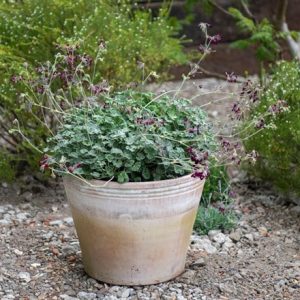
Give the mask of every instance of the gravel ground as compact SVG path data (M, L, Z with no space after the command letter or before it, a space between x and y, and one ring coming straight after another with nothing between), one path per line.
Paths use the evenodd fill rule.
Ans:
M0 299L111 299L163 299L174 300L193 299L197 300L234 299L262 299L300 299L300 207L289 203L268 188L237 178L234 184L236 194L235 209L241 217L236 229L231 232L222 233L218 231L210 231L207 237L193 234L187 260L186 271L176 279L165 283L142 287L111 286L87 277L83 269L79 244L62 185L58 182L44 186L28 175L12 185L3 184L0 189ZM201 94L209 93L210 88L217 87L218 91L228 92L236 89L236 85L228 85L213 79L202 81L190 82L185 86L184 96L196 95L197 86L202 85ZM233 99L230 97L220 104L216 103L207 106L210 117L223 124ZM211 93L195 98L194 103L201 106L211 100ZM159 90L176 88L177 82L158 87L153 85L150 89ZM214 99L220 96L215 94Z
M235 230L224 234L218 231L211 231L208 236L199 236L195 234L191 237L191 243L187 258L186 271L176 279L165 283L143 287L126 287L107 285L90 278L85 274L82 266L80 249L62 186L58 183L46 188L29 178L20 186L2 186L0 190L0 299L148 299L294 299L300 299L300 238L299 234L300 220L300 207L293 204L288 204L280 197L261 187L250 186L246 183L235 183L235 190L238 194L234 207L241 216L238 226Z

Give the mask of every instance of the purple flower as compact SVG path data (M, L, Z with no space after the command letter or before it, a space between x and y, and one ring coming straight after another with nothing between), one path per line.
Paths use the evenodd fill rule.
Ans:
M234 72L229 73L225 72L227 79L228 82L233 83L237 82L237 75L234 74Z
M44 86L41 85L36 87L36 92L40 94L44 94L45 90Z
M10 80L11 80L11 82L15 84L16 83L23 80L23 76L19 75L13 75Z
M213 36L208 36L209 41L213 44L218 44L221 40L221 35L219 34L217 34Z
M72 166L70 166L67 168L70 173L72 173L77 169L82 166L82 163L77 163Z
M193 178L200 178L198 179L202 180L206 179L209 175L209 171L207 167L202 170L195 170L193 174L192 175Z
M277 102L269 107L268 112L272 113L274 115L284 112L288 107L288 103L284 100L278 100Z
M256 124L256 128L260 129L265 128L265 123L264 119L260 119Z

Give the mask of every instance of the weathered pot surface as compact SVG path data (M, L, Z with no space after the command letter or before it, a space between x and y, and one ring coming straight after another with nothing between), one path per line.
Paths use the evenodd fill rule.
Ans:
M92 277L104 282L121 285L141 285L154 284L172 279L184 271L186 255L195 218L204 183L188 175L180 178L160 181L121 184L114 182L108 182L97 180L91 180L88 184L76 178L69 176L64 177L64 184L69 201L82 252L84 267L87 273Z

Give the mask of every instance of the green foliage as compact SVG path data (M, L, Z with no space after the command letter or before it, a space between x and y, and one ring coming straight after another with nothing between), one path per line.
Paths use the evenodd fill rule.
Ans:
M8 182L12 181L15 177L15 171L13 167L13 159L11 155L9 153L0 151L0 182L3 181L8 181Z
M236 226L237 218L236 214L230 210L221 210L212 206L204 207L206 206L200 206L197 213L196 220L194 225L194 229L200 234L206 235L211 230L230 230Z
M273 25L265 18L259 23L255 24L253 20L244 16L238 9L234 8L229 8L229 13L234 17L237 22L237 26L239 27L241 31L250 35L247 39L239 40L232 43L232 47L244 49L250 46L256 46L256 55L259 61L274 61L278 56L279 51L280 47L277 41L278 35L274 29Z
M212 151L215 147L213 135L207 122L205 113L199 107L192 107L189 101L184 99L173 99L166 95L162 95L155 99L155 95L151 93L129 91L115 93L113 96L104 96L102 100L103 107L95 106L74 108L66 112L63 124L56 135L49 140L49 148L45 150L51 155L46 162L54 168L65 172L74 166L79 166L71 172L87 179L102 179L107 180L113 178L121 183L131 181L146 181L159 180L179 177L193 172L194 164L190 157L189 147L197 149L203 153ZM197 132L190 132L188 128L200 128Z
M206 207L212 202L221 202L227 204L231 201L229 194L230 190L230 184L229 180L228 175L224 166L216 166L216 163L213 161L211 161L210 166L210 175L207 179L204 188L201 199L201 205Z
M168 66L185 62L186 58L182 51L182 47L179 40L173 37L177 32L175 27L170 25L167 10L162 8L155 18L150 11L138 9L128 1L90 0L49 0L45 1L35 0L28 0L24 1L0 1L0 8L0 102L1 126L0 135L4 135L12 125L13 120L17 117L26 135L38 145L43 143L47 132L33 116L30 112L25 111L21 99L17 96L20 92L19 86L13 86L10 80L11 76L21 74L26 69L37 67L37 62L49 61L53 63L57 44L80 44L83 51L93 56L97 51L97 45L100 39L105 41L107 50L103 55L102 60L96 65L95 72L98 80L105 79L116 87L123 86L134 81L139 81L151 71L156 71L165 78ZM28 144L14 136L17 146L14 152L23 159L33 165L36 161L36 153L28 150ZM137 68L138 64L144 67Z
M260 155L256 165L249 170L255 175L272 182L279 188L287 193L292 192L296 192L300 196L300 157L299 155L300 147L300 66L298 61L288 62L282 61L277 64L265 86L258 105L251 113L243 126L249 129L243 134L247 136L251 135L254 129L248 124L259 115L273 105L279 100L284 100L288 103L289 110L282 114L278 114L273 120L273 126L267 127L260 132L245 140L244 143L246 149L256 149ZM271 116L266 118L265 122L268 123Z

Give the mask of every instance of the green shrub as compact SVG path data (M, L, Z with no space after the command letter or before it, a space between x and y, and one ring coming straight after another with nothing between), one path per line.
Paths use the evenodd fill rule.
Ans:
M207 234L211 230L230 230L236 226L237 218L236 214L231 210L221 210L212 206L200 206L199 208L194 226L194 230L195 230L200 234Z
M283 113L276 114L275 117L271 114L264 119L262 123L269 124L263 130L244 141L245 149L256 149L259 155L257 162L253 167L249 169L253 174L273 183L279 188L288 193L295 192L300 196L300 117L300 65L298 61L288 62L282 61L277 64L272 73L262 92L259 104L251 112L244 125L248 129L243 136L250 136L254 130L251 126L247 127L250 122L265 111L274 111L279 100L284 101L288 104L288 110Z
M107 50L95 68L95 73L99 81L104 78L116 87L125 85L131 82L139 81L151 71L159 72L164 78L169 65L183 63L186 59L179 40L173 37L178 32L170 24L167 10L163 8L155 18L150 11L137 9L127 1L91 0L52 0L46 1L32 0L24 1L1 1L0 6L0 69L1 73L0 84L0 135L4 135L12 125L13 120L17 118L26 135L37 144L42 144L45 140L46 133L45 128L40 126L39 122L30 113L26 112L18 95L21 91L18 86L13 86L10 79L12 75L19 75L27 68L37 67L37 62L53 61L57 44L80 44L83 52L94 56L98 44L105 45ZM36 153L28 149L27 143L14 136L18 156L32 165L36 164Z

